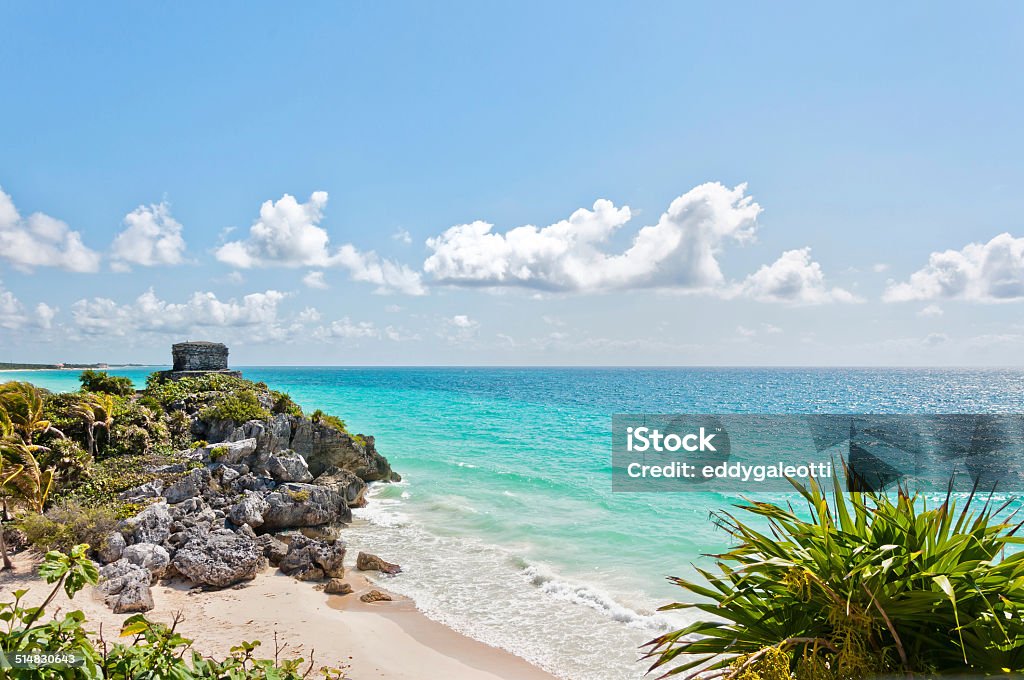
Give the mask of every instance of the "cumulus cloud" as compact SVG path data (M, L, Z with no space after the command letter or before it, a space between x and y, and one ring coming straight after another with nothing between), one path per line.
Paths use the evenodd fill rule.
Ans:
M302 281L305 286L315 289L327 289L329 287L324 278L324 273L321 271L310 271L303 277Z
M935 304L929 304L920 310L916 315L920 317L939 317L944 314L944 310L939 306Z
M80 232L71 230L65 222L39 212L23 218L17 210L10 196L0 188L0 257L7 259L19 270L29 271L37 267L56 267L75 272L94 272L99 269L100 255L83 244Z
M404 244L408 245L412 243L412 238L410 232L403 228L399 228L392 236L392 239Z
M379 257L375 252L361 252L351 245L347 244L341 247L332 259L332 263L336 263L348 270L352 280L374 284L378 293L398 292L417 296L427 294L419 273L408 267Z
M250 228L247 239L226 242L215 251L217 259L231 266L242 269L273 266L326 268L336 266L346 268L354 280L376 284L378 292L400 292L419 296L426 292L421 282L419 273L407 267L382 258L372 251L362 252L349 243L332 250L328 233L320 224L328 199L328 192L316 191L306 203L299 203L293 196L286 194L277 201L266 200L261 206L259 217Z
M455 315L448 321L455 327L461 329L470 329L478 327L479 323L466 315Z
M347 316L318 329L314 334L317 338L324 339L338 338L343 339L355 339L378 338L382 335L380 331L372 322L354 322Z
M138 332L182 333L194 329L208 328L257 327L263 331L272 331L279 327L278 306L288 295L275 290L249 294L239 300L233 299L222 301L212 292L196 292L184 303L171 303L161 299L150 289L131 303L120 304L109 298L82 299L73 304L71 309L74 324L86 334L123 336Z
M610 200L597 200L591 209L578 209L569 218L545 227L521 226L504 233L494 233L492 224L481 221L454 226L439 236L426 241L433 253L424 261L424 271L439 283L464 286L516 286L555 291L592 291L633 288L677 288L697 290L716 287L725 282L717 258L726 243L748 241L753 237L760 208L746 193L745 183L730 189L717 182L700 185L674 200L656 224L639 229L628 248L612 255L602 249L610 237L633 217L629 207L617 208Z
M49 329L58 310L44 303L39 303L35 308L33 313L28 312L18 298L10 291L6 290L0 281L0 329L15 330L30 327Z
M782 302L796 304L819 304L831 302L859 302L860 298L841 288L827 286L820 264L811 260L810 247L785 251L773 264L765 265L749 276L740 285L738 291L740 295L764 302Z
M111 250L112 268L117 271L128 271L132 265L146 266L167 265L175 265L183 262L186 244L182 236L182 225L171 216L169 205L165 202L145 206L140 206L124 217L124 229L114 239Z
M971 243L960 249L932 253L926 266L912 274L907 281L890 284L883 296L884 301L895 302L923 300L956 299L985 302L1010 301L1024 299L1024 238L1018 238L1003 232L986 243Z

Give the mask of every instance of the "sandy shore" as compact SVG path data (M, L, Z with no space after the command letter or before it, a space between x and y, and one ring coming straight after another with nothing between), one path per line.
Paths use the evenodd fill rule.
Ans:
M241 641L262 640L262 657L273 657L275 631L285 657L315 658L317 667L325 665L347 668L347 677L357 680L377 679L416 680L431 677L459 680L550 680L554 677L512 654L469 638L423 616L409 599L393 594L393 602L363 603L358 597L372 587L387 593L382 577L377 584L352 569L346 578L355 592L344 596L332 596L275 571L268 570L252 581L230 589L206 592L190 588L186 583L153 586L155 609L147 615L152 619L169 623L177 611L184 616L177 630L194 641L194 647L202 654L219 657L227 656L229 648ZM62 592L49 611L79 609L85 613L92 631L101 631L108 640L115 640L126 615L113 614L91 587L70 602ZM0 571L0 592L6 600L13 589L30 588L29 603L35 604L49 592L49 587L34 574L38 558L24 553L15 557L16 572Z

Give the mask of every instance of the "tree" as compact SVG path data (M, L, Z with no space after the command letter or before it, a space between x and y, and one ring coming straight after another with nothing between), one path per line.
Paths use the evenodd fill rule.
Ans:
M2 444L0 444L0 493L6 492L7 486L23 471L23 466L19 465L7 464ZM4 531L4 523L7 519L6 493L0 506L0 558L5 569L12 569L13 565L8 554ZM15 437L13 426L6 412L0 408L0 442L12 441Z
M79 379L82 385L82 390L86 392L111 394L117 396L132 396L135 392L134 384L130 378L118 376L112 376L103 371L85 370L80 374Z
M96 430L101 428L106 431L109 439L110 430L113 424L113 411L115 407L114 398L108 394L87 393L71 409L71 413L81 419L85 427L87 451L90 456L96 456L97 450Z

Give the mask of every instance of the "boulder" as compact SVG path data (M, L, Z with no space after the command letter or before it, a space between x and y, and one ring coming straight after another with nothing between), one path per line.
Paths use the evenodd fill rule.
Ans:
M170 504L180 503L189 499L201 497L209 489L211 474L210 470L204 467L195 469L177 480L163 491L163 495Z
M348 507L362 507L366 504L365 495L368 486L360 477L351 471L342 469L332 465L312 482L317 485L338 489L344 495Z
M161 479L156 479L137 486L120 493L119 499L134 502L149 498L156 498L161 496L164 484Z
M145 568L151 574L154 579L163 575L170 562L170 555L164 547L151 543L137 543L123 549L123 557L131 564Z
M249 492L244 498L231 508L227 515L229 519L237 525L247 525L253 528L259 528L264 522L263 514L268 510L269 506L264 497L255 493Z
M293 537L287 555L277 564L281 571L300 580L318 580L324 578L340 578L344 576L345 570L343 564L346 549L344 543L339 541L331 545L312 540Z
M199 535L189 541L175 553L172 563L179 573L195 583L217 587L225 587L243 581L252 579L267 565L261 547L253 540L245 538L227 530L211 531L208 535Z
M373 436L350 435L322 422L314 422L307 418L293 417L293 433L290 447L296 452L304 456L313 475L318 476L331 467L349 470L365 481L386 481L390 479L391 470L387 460L376 451Z
M287 555L289 551L289 545L270 534L265 534L257 537L257 543L261 546L264 555L272 566L277 567L280 563Z
M257 449L257 440L253 438L243 438L233 441L221 442L197 449L196 454L201 456L204 463L217 463L225 465L235 465L240 464L255 453Z
M151 572L145 568L130 562L126 557L100 568L101 580L97 588L105 597L106 604L111 607L115 613L133 613L149 611L154 607L150 585Z
M160 502L149 506L134 517L123 521L121 525L121 533L132 543L151 543L160 544L170 536L170 526L173 520L166 503Z
M308 484L288 483L279 486L265 497L269 508L262 513L264 522L261 531L275 531L283 529L351 522L351 512L348 508L343 495L336 489Z
M300 455L295 453L284 454L284 453L270 455L266 463L266 468L269 474L279 483L293 482L306 483L313 481L313 477L304 458Z
M351 585L339 578L331 578L324 587L324 592L330 594L336 594L340 595L349 594L353 592Z
M393 575L401 572L400 566L396 564L390 563L373 554L359 552L357 556L356 567L362 571L378 571L389 575Z
M360 596L360 601L367 603L382 601L392 601L392 597L390 595L375 589L373 589Z
M102 563L107 564L121 559L126 543L124 536L119 532L111 532L104 540L100 548L97 552L97 556Z

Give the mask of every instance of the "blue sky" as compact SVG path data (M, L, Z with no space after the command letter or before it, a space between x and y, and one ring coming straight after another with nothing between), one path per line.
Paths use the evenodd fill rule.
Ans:
M0 7L0 360L167 361L169 342L194 337L228 341L238 363L439 364L1019 364L1024 342L1024 271L1022 85L1024 10L1017 4L878 3L845 7L748 3L326 3L108 4L86 7L24 2Z

